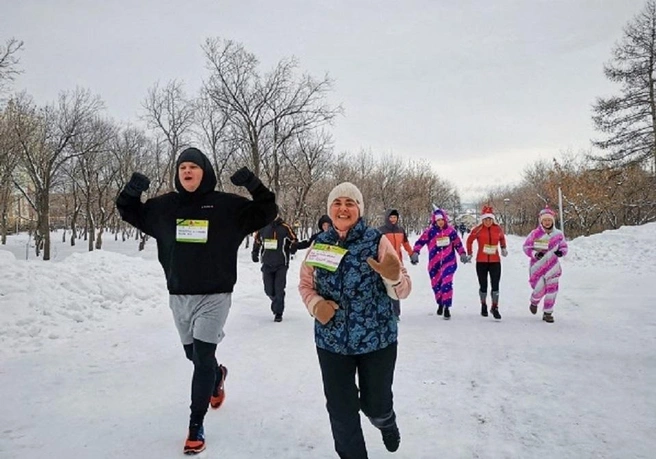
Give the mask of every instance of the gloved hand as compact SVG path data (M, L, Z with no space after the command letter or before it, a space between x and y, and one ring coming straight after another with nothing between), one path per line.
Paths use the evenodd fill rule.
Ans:
M131 177L129 181L124 188L124 192L128 195L134 197L140 198L142 192L148 190L150 183L149 178L142 174L138 172L134 172Z
M460 255L460 259L461 263L465 264L470 262L471 261L471 257L464 253Z
M254 252L252 252L252 260L254 263L258 263L259 261L259 257L258 253Z
M501 254L504 258L505 257L508 255L508 252L506 248L504 247L505 248L501 248Z
M262 184L259 178L256 177L255 174L246 167L242 167L233 174L230 178L231 182L236 186L244 186L248 191L252 193L258 186Z
M553 253L558 257L562 257L563 256L563 252L561 250L557 250Z
M335 311L340 308L334 301L328 300L321 300L314 305L313 309L312 314L322 325L326 325L332 318L335 314Z
M410 257L411 264L415 265L418 264L419 260L419 255L417 252L413 252L411 256Z
M536 260L539 260L543 258L544 254L544 252L535 252L534 256Z
M398 280L401 276L401 264L397 255L393 253L386 253L380 263L372 258L368 258L367 262L371 267L375 271L384 278L393 281Z

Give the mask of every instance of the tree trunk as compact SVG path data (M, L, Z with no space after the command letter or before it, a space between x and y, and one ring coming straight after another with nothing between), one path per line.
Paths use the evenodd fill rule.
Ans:
M95 246L96 250L98 250L102 249L102 238L104 230L104 226L101 226L98 231L98 233L96 237Z
M38 213L37 230L35 236L37 257L40 253L40 249L43 248L43 261L50 261L50 239L49 216L49 195L46 187L45 191L41 190L37 192L38 195L36 200L38 209Z
M77 235L77 231L76 222L79 210L77 207L76 207L71 218L71 235L70 242L71 246L75 246Z

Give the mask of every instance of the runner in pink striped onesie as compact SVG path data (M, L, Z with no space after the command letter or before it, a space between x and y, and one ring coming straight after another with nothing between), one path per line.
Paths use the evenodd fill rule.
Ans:
M555 213L547 206L539 214L539 226L529 234L523 245L523 249L526 255L530 257L529 282L533 290L530 300L530 310L532 314L536 314L540 300L544 297L543 308L543 320L549 323L554 323L553 310L559 287L559 279L562 273L559 258L567 254L568 247L562 232L555 227Z
M449 225L447 213L441 209L437 208L432 212L431 225L425 229L414 245L413 252L410 258L412 264L417 264L420 251L424 245L428 245L429 258L428 269L434 296L438 305L437 314L440 315L444 314L444 319L451 319L450 308L452 304L453 291L452 284L457 265L455 253L460 254L460 260L464 263L470 262L455 228Z

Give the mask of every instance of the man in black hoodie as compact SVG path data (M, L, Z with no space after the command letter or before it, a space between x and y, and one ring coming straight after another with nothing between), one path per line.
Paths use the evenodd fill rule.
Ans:
M187 357L195 365L192 380L189 431L184 447L184 454L194 454L205 450L203 422L209 405L217 409L225 398L224 383L228 370L218 363L215 356L217 346L224 336L223 330L231 304L231 294L237 279L237 251L244 237L272 221L276 215L275 195L247 168L242 168L232 175L231 182L237 186L244 186L252 195L252 200L234 194L215 191L216 175L208 158L197 148L186 148L176 162L175 191L152 198L142 204L140 195L149 188L150 180L136 171L118 197L116 203L122 219L157 240L158 258L166 276L170 307Z
M281 322L285 306L284 301L285 297L286 279L290 257L297 249L298 240L292 228L278 216L272 223L261 229L255 234L252 252L252 261L258 263L261 258L262 264L261 268L265 293L271 301L271 308L275 322Z

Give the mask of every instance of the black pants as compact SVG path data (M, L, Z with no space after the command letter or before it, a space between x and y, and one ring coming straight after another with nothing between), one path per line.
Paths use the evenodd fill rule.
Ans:
M273 268L263 264L262 273L265 293L271 299L271 310L273 314L283 314L285 305L284 303L285 297L286 279L288 267L283 265L278 267Z
M191 389L191 408L190 424L202 424L207 411L211 396L218 380L222 377L220 369L215 357L215 353L217 345L213 343L209 343L194 339L193 344L184 345L184 350L187 358L194 363L194 368Z
M367 416L375 427L383 429L393 426L396 421L393 405L392 385L397 352L397 342L383 349L362 355L341 355L317 348L328 412L336 451L341 459L367 459L368 457L360 421L360 409ZM356 386L356 373L359 378Z
M499 285L501 274L501 262L476 262L476 270L479 283L479 289L481 293L487 294L488 284L488 273L490 278L492 292L499 292Z

